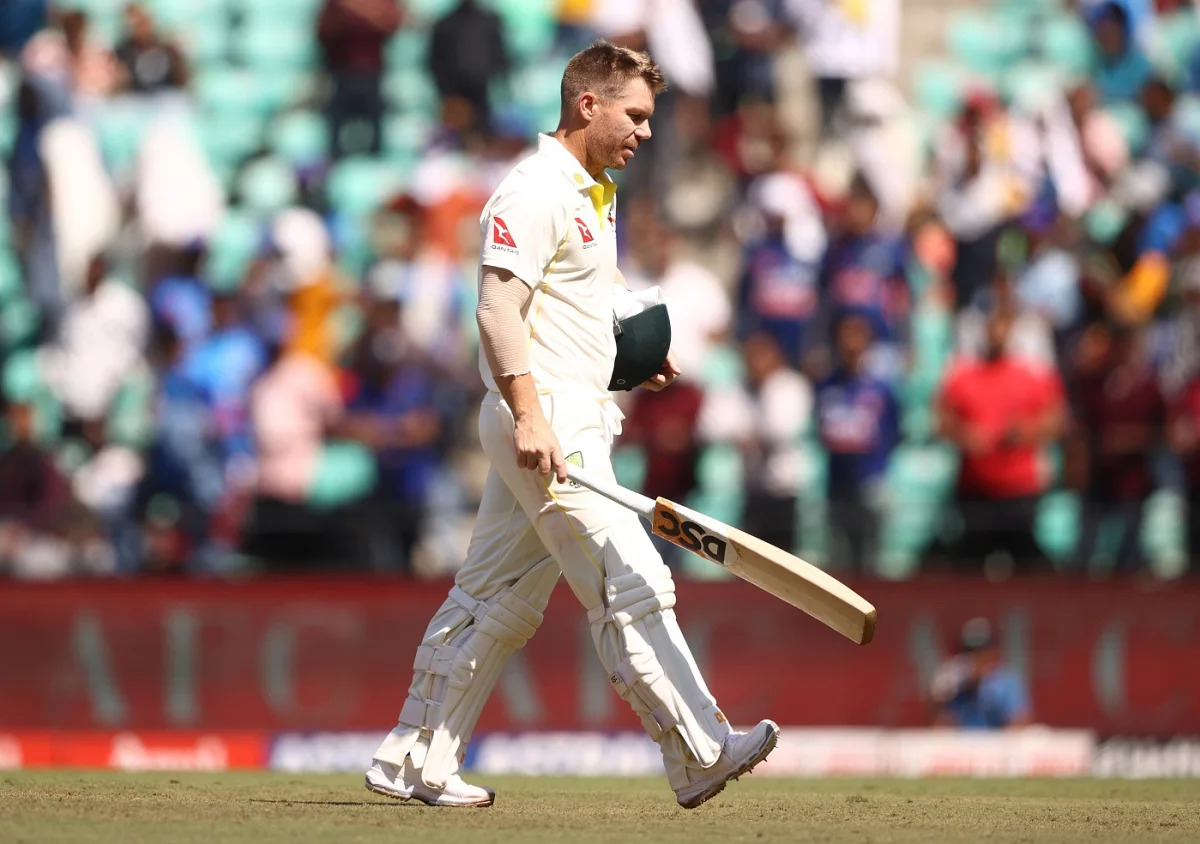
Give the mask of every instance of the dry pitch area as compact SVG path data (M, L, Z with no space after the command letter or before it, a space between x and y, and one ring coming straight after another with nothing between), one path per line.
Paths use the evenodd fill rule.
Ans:
M357 775L295 776L284 774L129 774L66 772L0 772L0 842L140 843L145 842L372 842L436 844L443 842L622 842L886 842L1175 842L1200 842L1200 781L941 781L850 780L808 781L746 777L704 807L690 812L676 808L663 781L555 778L492 778L499 800L491 809L447 810L391 801L365 792Z

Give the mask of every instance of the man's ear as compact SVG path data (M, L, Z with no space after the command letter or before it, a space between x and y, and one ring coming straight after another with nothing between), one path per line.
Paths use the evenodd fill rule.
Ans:
M579 104L580 113L586 121L590 121L595 115L598 105L598 99L594 93L586 91L580 95Z

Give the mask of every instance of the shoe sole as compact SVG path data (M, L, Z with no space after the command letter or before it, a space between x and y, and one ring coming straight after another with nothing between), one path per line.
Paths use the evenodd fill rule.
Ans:
M365 779L365 788L370 792L402 802L414 800L428 806L439 808L483 808L492 806L494 802L494 794L485 802L461 803L456 804L431 802L415 794L404 795L373 783L369 779Z
M742 776L753 772L754 767L761 763L774 750L777 745L780 732L778 726L772 722L773 727L766 740L756 754L722 782L708 791L691 798L686 802L679 802L684 809L694 809L721 793L731 780L737 780Z
M404 795L388 789L382 786L375 784L368 778L365 781L365 788L369 791L376 794L403 802L411 799L411 795Z

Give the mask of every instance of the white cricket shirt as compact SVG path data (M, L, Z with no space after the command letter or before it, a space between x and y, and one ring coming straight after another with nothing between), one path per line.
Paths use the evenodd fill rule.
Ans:
M555 138L542 134L536 153L518 163L491 196L480 217L482 239L480 280L484 265L508 270L535 290L524 321L528 332L531 372L539 393L574 393L606 399L616 351L613 329L613 304L617 253L615 231L615 186L606 173L598 183ZM480 374L490 391L497 388L482 348L479 355Z

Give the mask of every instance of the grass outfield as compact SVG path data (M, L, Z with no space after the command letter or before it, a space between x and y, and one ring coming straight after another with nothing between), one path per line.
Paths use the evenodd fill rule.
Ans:
M372 842L436 844L443 842L623 842L930 842L1200 842L1200 781L1002 780L792 780L748 777L734 784L710 803L692 812L677 808L663 780L501 777L487 779L499 791L496 805L489 809L446 810L396 802L365 792L357 775L306 776L268 773L189 774L131 774L58 772L0 772L0 840L6 844L188 842Z

